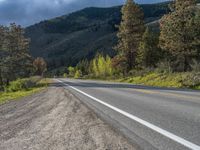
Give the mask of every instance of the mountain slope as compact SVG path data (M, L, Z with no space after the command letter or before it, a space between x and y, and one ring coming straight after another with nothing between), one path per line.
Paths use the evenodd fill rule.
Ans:
M115 25L119 24L121 19L121 12L120 14L121 7L101 8L87 8L77 12L59 17L49 20L41 22L30 27L26 28L26 36L31 38L31 43L30 50L31 54L35 57L41 56L48 60L50 68L51 69L63 66L75 65L79 61L86 58L89 59L93 58L97 52L101 52L113 56L115 53L112 48L116 43L117 39L116 34L117 29L116 29ZM146 23L157 20L158 19L169 11L168 6L168 2L164 3L143 5L140 5L144 11Z

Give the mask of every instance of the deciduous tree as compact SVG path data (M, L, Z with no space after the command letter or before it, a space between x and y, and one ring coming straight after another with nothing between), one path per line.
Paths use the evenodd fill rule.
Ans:
M44 59L40 57L39 57L35 59L33 63L33 65L35 69L36 74L42 76L43 76L44 73L47 69L47 65Z

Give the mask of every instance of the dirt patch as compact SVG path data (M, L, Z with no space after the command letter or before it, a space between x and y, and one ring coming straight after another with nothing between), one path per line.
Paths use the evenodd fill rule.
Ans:
M3 150L54 150L92 150L96 149L101 150L134 150L134 147L122 136L117 133L108 125L101 120L90 110L72 95L67 91L60 87L50 87L47 91L43 92L16 102L11 102L7 104L0 106L0 149Z

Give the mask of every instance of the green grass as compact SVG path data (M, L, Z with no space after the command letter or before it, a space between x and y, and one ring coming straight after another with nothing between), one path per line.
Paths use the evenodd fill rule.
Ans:
M43 87L35 87L37 88L32 88L28 90L19 91L15 92L4 92L0 93L0 104L2 104L11 100L17 100L24 97L31 95L37 92L42 90L43 89L45 88Z
M11 100L19 100L19 99L24 97L29 96L38 92L45 89L48 85L49 83L50 85L51 81L50 79L43 79L38 82L36 87L34 87L27 89L22 90L13 92L0 92L0 104L3 104Z
M150 86L163 87L183 88L189 88L196 89L200 89L200 83L194 86L193 85L193 81L191 81L189 77L190 77L191 73L171 73L167 74L161 73L150 73L142 76L138 76L123 78L117 80L117 81L122 82L137 84Z

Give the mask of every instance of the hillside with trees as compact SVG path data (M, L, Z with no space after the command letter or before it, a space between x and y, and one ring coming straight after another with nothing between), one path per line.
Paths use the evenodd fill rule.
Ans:
M74 73L78 72L78 78L83 77L89 78L114 79L118 81L128 82L138 84L142 84L154 86L181 87L200 88L200 15L200 11L195 0L177 0L170 5L171 12L162 17L159 22L160 32L156 32L151 28L144 25L144 16L141 8L131 0L127 0L126 4L122 8L122 17L121 22L117 29L119 29L117 33L118 41L115 47L116 55L112 58L103 54L97 54L93 60L86 63L90 65L82 65L82 60L75 68L71 67L68 70L71 75L74 74L70 71L73 68ZM84 68L84 72L89 72L85 74L82 74ZM81 68L78 66L86 66Z
M121 79L127 82L160 86L162 80L163 86L178 87L199 87L200 81L200 38L200 11L195 0L177 0L173 3L168 2L148 5L138 5L132 0L127 0L126 4L122 7L102 8L88 8L68 15L45 21L27 28L24 30L19 26L12 24L8 27L0 26L0 79L1 91L6 90L14 82L19 78L25 78L34 75L44 76L48 68L48 76L59 76L79 78L86 78Z
M67 15L53 19L44 21L38 24L26 28L26 36L31 38L30 49L31 54L35 57L44 57L48 62L49 69L53 70L57 68L69 66L74 66L81 60L86 58L89 60L93 59L97 52L107 54L112 57L117 53L113 48L117 42L117 30L116 25L120 25L121 15L121 6L118 7L104 8L87 8L77 12ZM144 12L145 24L161 18L164 14L169 13L168 2L164 3L152 4L145 5L141 5L141 8Z

